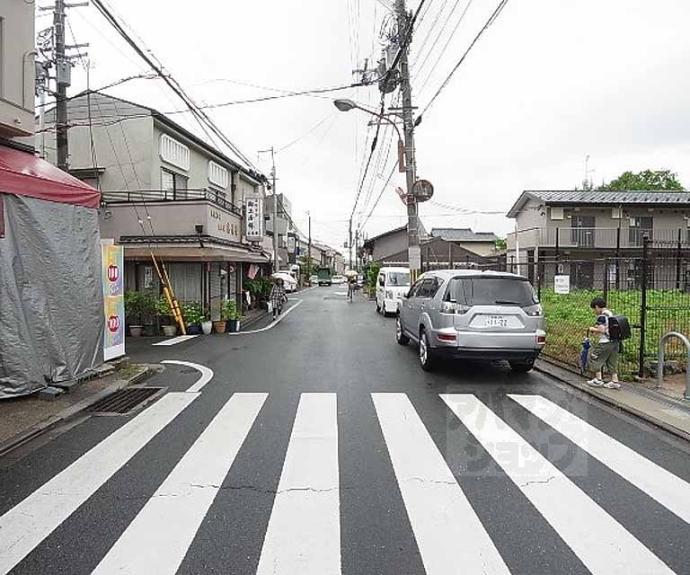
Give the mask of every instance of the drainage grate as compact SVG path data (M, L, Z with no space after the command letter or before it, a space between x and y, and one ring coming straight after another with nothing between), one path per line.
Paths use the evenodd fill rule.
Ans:
M93 404L85 411L98 414L109 414L120 415L129 413L137 408L141 407L145 402L164 389L156 387L133 387L116 391Z

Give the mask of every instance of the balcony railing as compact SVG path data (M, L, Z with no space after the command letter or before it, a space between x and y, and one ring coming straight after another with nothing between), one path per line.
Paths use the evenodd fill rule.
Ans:
M688 247L690 243L690 228L663 229L627 228L616 228L578 227L564 228L532 228L519 231L519 242L522 249L541 247L570 249L574 248L591 249L621 249L642 248L644 237L649 237L654 244L661 245ZM516 232L511 232L508 236L508 249L515 249Z
M223 193L205 189L189 189L185 190L150 190L118 191L102 191L102 200L107 203L145 203L176 202L183 202L204 200L211 202L242 218L242 209L226 199Z

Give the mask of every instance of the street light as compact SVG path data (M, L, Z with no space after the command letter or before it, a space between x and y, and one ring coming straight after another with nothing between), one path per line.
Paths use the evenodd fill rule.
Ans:
M387 117L372 110L370 110L359 105L352 100L348 99L338 99L334 100L335 107L342 112L348 112L354 109L357 109L369 114L393 126L397 134L399 142L402 142L402 137L398 127L395 122Z

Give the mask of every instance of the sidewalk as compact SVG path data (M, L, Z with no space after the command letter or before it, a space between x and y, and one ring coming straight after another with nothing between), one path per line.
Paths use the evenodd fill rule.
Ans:
M150 367L143 365L124 364L104 377L87 380L71 388L70 392L61 394L53 400L42 399L38 394L0 401L0 456L45 431L57 423L71 417L102 398L119 389L142 381L154 370Z
M585 378L569 370L543 359L538 359L535 365L535 369L571 386L575 387L611 405L641 418L670 432L679 437L690 440L690 401L682 399L682 393L678 396L678 384L674 381L667 387L661 390L655 388L655 382L646 384L622 382L620 390L612 390L601 388L593 388L586 385Z

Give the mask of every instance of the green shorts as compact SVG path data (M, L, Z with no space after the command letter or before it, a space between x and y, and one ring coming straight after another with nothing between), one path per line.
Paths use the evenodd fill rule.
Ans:
M617 340L604 343L594 343L590 349L588 362L590 371L597 372L604 368L610 374L618 372L618 356L620 343Z

